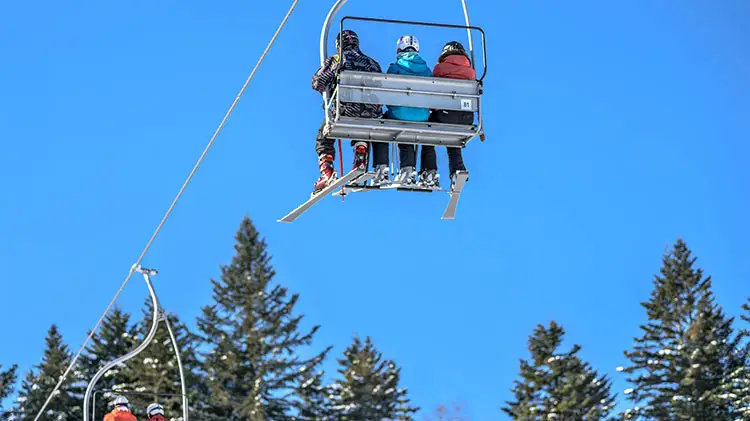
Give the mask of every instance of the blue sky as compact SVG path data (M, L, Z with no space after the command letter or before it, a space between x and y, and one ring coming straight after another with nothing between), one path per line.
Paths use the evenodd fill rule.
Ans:
M210 303L210 280L231 257L234 234L243 216L249 214L269 243L279 281L302 296L298 307L308 325L323 324L314 347L336 346L327 371L355 333L371 336L383 353L403 366L403 381L415 402L428 410L440 403L464 402L475 420L505 420L498 410L507 398L533 326L554 319L567 328L569 341L584 345L582 355L603 372L612 373L618 392L626 387L615 371L645 316L639 302L647 299L665 247L682 235L713 279L719 302L733 315L749 293L747 257L750 114L750 63L747 27L750 5L744 0L573 2L471 0L472 19L487 31L489 71L484 101L487 141L471 143L464 153L471 175L454 221L439 220L448 195L371 194L323 201L291 226L275 222L307 197L317 173L313 143L322 115L319 95L310 89L310 78L318 65L318 35L330 2L302 1L143 264L162 271L155 280L164 305L191 323L202 306ZM200 1L6 2L0 7L0 70L0 140L2 148L0 216L0 338L0 364L19 363L23 372L39 360L47 327L55 322L76 351L125 276L244 81L288 7L290 2ZM355 23L365 51L385 66L393 59L397 37L408 31L420 38L425 59L432 65L444 41L466 38L464 32ZM352 1L344 14L462 23L460 2ZM118 301L127 311L138 312L146 289L136 277ZM439 164L446 171L448 162L442 149Z

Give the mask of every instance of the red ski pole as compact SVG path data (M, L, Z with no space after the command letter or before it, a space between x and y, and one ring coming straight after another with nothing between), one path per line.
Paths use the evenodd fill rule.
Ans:
M342 139L339 138L338 141L340 168L340 176L344 176L345 175L344 171L343 162L343 154ZM345 197L345 186L342 185L342 202L344 201Z

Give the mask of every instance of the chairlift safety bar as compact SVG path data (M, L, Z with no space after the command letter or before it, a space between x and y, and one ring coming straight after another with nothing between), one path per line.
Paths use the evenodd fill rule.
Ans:
M465 29L469 31L475 30L480 32L482 40L483 64L484 69L482 75L478 80L482 83L487 73L487 62L486 57L487 53L486 44L486 38L484 30L480 27L469 25L464 25L448 24L428 22L390 19L350 16L345 16L340 20L339 45L341 45L343 29L345 20L362 21L375 22L396 24L435 27L458 29ZM476 65L473 59L471 64L476 70Z

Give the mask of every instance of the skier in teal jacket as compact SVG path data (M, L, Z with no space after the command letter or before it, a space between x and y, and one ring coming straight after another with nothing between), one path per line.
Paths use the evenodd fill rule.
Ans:
M419 42L417 38L410 35L400 37L397 43L397 60L389 66L387 73L392 74L432 77L433 73L431 68L419 54ZM400 170L394 182L402 185L411 186L416 184L416 146L399 144L400 164ZM427 122L430 116L430 110L426 108L409 107L388 105L384 118L410 121ZM375 183L382 182L380 171L376 170ZM387 144L382 143L382 148L387 155ZM372 153L376 154L380 151L374 150ZM385 177L387 177L387 168L385 168Z

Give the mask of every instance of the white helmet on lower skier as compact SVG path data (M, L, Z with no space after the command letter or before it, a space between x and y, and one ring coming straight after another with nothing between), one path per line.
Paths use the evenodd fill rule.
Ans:
M410 35L407 35L400 37L397 43L397 53L401 53L411 48L414 52L419 52L419 43L418 39L414 36Z
M158 403L154 403L150 405L149 405L147 409L147 416L150 418L156 415L164 415L164 410L162 405Z

